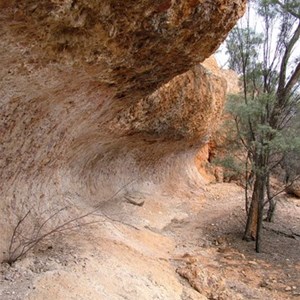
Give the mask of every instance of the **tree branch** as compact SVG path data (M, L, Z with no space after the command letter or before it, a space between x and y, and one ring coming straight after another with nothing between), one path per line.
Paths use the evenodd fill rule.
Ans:
M300 20L297 27L297 28L294 33L287 46L281 63L279 75L279 80L277 92L278 100L280 106L284 101L288 91L286 88L288 86L289 90L293 87L291 85L294 81L294 80L289 83L291 84L287 85L286 86L285 80L286 82L286 74L288 62L293 48L298 40L299 40L300 34ZM297 76L297 68L295 72Z
M300 62L299 62L296 68L291 76L289 80L284 88L285 92L286 95L290 93L290 92L294 86L298 81L300 77Z
M296 12L288 8L288 6L284 4L280 1L276 0L274 0L274 3L279 5L282 9L289 13L293 16L298 19L300 19L300 14L296 13Z
M288 187L292 186L293 183L300 178L300 174L299 176L297 176L287 185L282 189L269 198L268 200L264 202L263 206L264 206L277 196L285 191Z

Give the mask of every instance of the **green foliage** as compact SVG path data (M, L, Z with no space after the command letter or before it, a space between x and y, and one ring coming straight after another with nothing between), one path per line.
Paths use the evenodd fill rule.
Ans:
M254 30L250 29L235 27L230 33L227 39L227 54L229 54L229 68L236 71L239 75L245 71L243 62L247 60L247 67L253 71L255 68L255 61L257 60L259 53L259 48L262 43L262 35L256 33ZM245 41L245 43L241 43L240 41Z
M226 112L232 117L223 124L228 129L227 139L232 140L231 146L228 152L232 152L232 150L242 149L244 147L246 151L250 151L251 153L260 152L268 153L269 157L276 156L278 160L284 155L292 151L300 153L300 138L298 129L288 126L285 130L281 130L274 128L267 122L262 122L262 120L266 118L269 112L268 108L273 106L276 98L274 94L264 94L246 103L244 103L242 95L231 95L228 99L226 107ZM229 160L217 162L228 169L241 171L241 169L236 167L236 163L233 162L234 158L233 157ZM254 171L258 168L254 164L252 167ZM234 139L238 136L238 140Z
M227 152L227 153L224 157L220 158L220 157L213 159L212 162L215 165L222 166L224 170L224 177L225 181L237 180L241 180L241 179L245 172L245 168L241 160L236 159L236 158Z
M295 107L300 99L299 93L295 90L288 89L288 83L292 76L287 73L291 50L295 45L294 40L299 38L295 24L295 16L288 11L297 7L289 1L280 2L273 0L252 1L255 5L257 14L263 19L264 33L258 33L255 28L251 28L249 20L246 26L238 26L230 33L226 44L229 57L229 66L241 75L242 91L239 95L230 96L226 108L227 113L232 116L235 127L235 134L239 139L239 145L244 147L248 154L253 170L263 169L269 172L270 168L257 166L257 159L259 155L264 156L266 161L274 161L273 155L279 158L289 151L296 151L298 138L291 134L291 130L282 130L288 126L288 121L295 115ZM274 37L274 28L277 28L278 34L276 41ZM272 49L274 42L277 42L276 49ZM297 80L293 83L297 87Z
M251 11L248 7L248 17L246 24L241 23L230 33L226 43L227 51L229 57L229 67L234 70L240 75L242 90L240 94L229 98L226 110L231 117L230 130L235 126L234 135L239 138L236 144L240 146L239 155L233 155L229 150L220 163L232 172L244 172L246 206L249 210L244 239L256 239L256 252L260 251L261 232L265 200L266 196L271 207L274 203L270 185L270 177L275 168L282 164L286 171L286 182L289 179L292 167L287 158L295 159L300 151L300 138L291 127L291 121L299 109L300 95L299 96L300 60L299 52L292 52L298 44L300 36L300 6L298 1L284 0L252 0L249 5L253 4L263 28L262 32L258 32L255 27L251 28L250 15ZM254 181L250 208L248 204L248 189ZM244 168L239 168L240 160L244 156Z

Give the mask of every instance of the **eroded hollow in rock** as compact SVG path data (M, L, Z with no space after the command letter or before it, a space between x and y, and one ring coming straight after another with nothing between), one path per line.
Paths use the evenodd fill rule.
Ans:
M240 0L193 0L89 1L22 0L0 2L0 54L1 58L0 121L1 150L0 173L2 199L0 205L1 212L0 225L2 237L0 255L5 251L18 210L25 207L55 207L69 203L73 205L94 205L108 198L128 182L132 182L125 192L169 190L178 193L183 190L201 186L202 179L194 165L194 154L198 147L204 143L212 130L221 110L225 92L225 82L214 70L199 64L212 54L242 14L246 0Z

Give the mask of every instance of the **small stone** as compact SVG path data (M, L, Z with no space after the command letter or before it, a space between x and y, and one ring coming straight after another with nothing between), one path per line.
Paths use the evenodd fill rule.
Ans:
M127 196L124 197L128 203L138 206L143 206L145 202L145 200L141 197L136 197L127 195ZM159 214L162 214L162 212L159 212Z
M267 287L269 285L267 281L263 281L260 283L260 287Z
M285 291L291 291L292 289L292 287L288 286L285 288Z

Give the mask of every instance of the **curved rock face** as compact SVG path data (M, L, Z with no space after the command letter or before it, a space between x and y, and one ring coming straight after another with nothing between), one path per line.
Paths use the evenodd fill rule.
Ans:
M205 141L221 108L225 89L224 81L203 66L192 67L209 56L223 40L242 13L245 0L154 0L129 1L46 0L36 1L0 1L0 54L2 65L0 72L0 125L1 153L0 160L1 214L0 223L2 242L0 249L0 257L5 250L16 220L29 209L45 208L50 210L66 203L74 205L95 204L105 200L122 187L127 192L143 191L152 193L159 189L183 191L185 187L199 186L201 179L193 163L194 154L198 146ZM170 79L190 69L187 73Z
M98 82L106 83L109 88L115 91L118 98L140 98L152 92L160 85L168 81L177 74L187 71L195 64L201 62L215 51L242 12L243 0L142 0L138 1L132 0L123 1L115 0L94 1L86 0L65 0L61 1L51 0L25 0L21 1L2 1L4 12L8 18L7 22L13 20L7 29L13 34L18 35L18 42L28 47L28 51L39 51L39 56L34 60L38 63L41 59L45 62L63 62L74 67L79 66Z
M287 188L287 193L288 193L297 197L300 198L300 180L296 180L292 185Z

